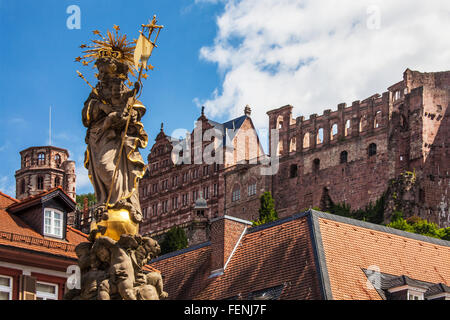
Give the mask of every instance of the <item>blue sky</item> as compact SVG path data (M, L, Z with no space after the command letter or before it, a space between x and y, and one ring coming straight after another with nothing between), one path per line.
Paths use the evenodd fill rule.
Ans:
M294 116L322 113L324 109L335 109L340 102L351 103L385 91L387 87L401 80L406 68L425 72L450 70L450 1L443 0L169 0L138 1L134 0L0 0L0 27L2 38L0 57L0 190L15 196L14 172L21 166L19 152L29 146L48 145L49 107L52 107L52 145L68 149L72 158L77 164L77 193L93 191L82 166L85 130L81 123L81 108L91 89L75 74L78 69L94 84L94 70L74 62L74 58L81 55L80 45L96 37L91 32L96 29L104 33L116 24L130 38L137 38L140 25L156 14L159 22L165 26L158 40L159 47L154 51L150 63L156 67L145 81L141 99L149 111L142 120L150 139L149 148L140 151L145 160L162 121L168 134L179 128L191 130L203 104L206 108L206 115L219 122L242 115L245 104L252 106L252 118L258 129L267 127L267 111L288 104L294 105ZM81 29L69 30L65 24L70 15L66 11L70 5L78 5L81 11Z
M165 26L158 39L158 48L152 53L151 62L156 68L144 82L142 98L148 110L143 122L152 142L155 137L163 120L168 133L177 128L191 128L195 119L199 116L199 109L193 101L194 97L207 97L217 85L218 75L213 63L206 63L198 58L200 48L213 40L216 30L215 17L222 8L215 4L195 5L191 0L163 1L109 1L76 1L46 0L42 1L0 0L0 25L3 42L0 57L1 78L0 117L0 152L2 159L0 188L14 196L14 173L20 166L19 151L31 146L48 145L49 129L49 107L52 106L52 145L69 149L72 159L77 162L77 167L81 166L85 145L84 140L85 130L81 122L81 109L91 89L75 74L78 69L94 84L94 70L74 62L74 58L82 54L79 45L95 38L91 31L97 29L104 33L116 23L129 38L137 38L140 25L156 14L159 22ZM77 4L81 11L81 29L67 29L66 21L70 15L66 13L67 6ZM91 191L89 184L84 183L78 188L78 192ZM145 149L141 151L145 159L149 151Z

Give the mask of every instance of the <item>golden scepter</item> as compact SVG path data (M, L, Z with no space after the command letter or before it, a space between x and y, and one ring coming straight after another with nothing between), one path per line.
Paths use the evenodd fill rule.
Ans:
M97 89L89 83L89 81L84 77L82 73L77 70L76 73L77 71L78 76L84 80L92 89L92 90L102 102L103 104L107 104L107 102L100 97L100 94L99 94Z
M156 41L163 26L156 25L156 16L154 16L150 24L146 25L142 24L142 30L139 38L137 42L134 54L134 63L137 70L140 62L140 67L137 82L141 84L141 79L143 68L149 69L147 68L153 69L153 66L146 64L151 55L153 48L156 47ZM127 106L127 121L122 136L121 144L116 162L110 187L106 204L106 210L110 205L110 199L112 194L112 190L117 175L117 171L121 158L126 136L131 118L132 111L134 104L137 101L136 96L137 90L135 90L133 96L132 103ZM156 28L158 31L154 40L151 42L151 36ZM144 34L146 27L149 33L147 38Z

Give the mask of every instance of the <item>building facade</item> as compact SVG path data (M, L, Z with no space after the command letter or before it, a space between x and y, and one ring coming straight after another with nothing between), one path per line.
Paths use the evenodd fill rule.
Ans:
M149 169L140 186L140 197L145 219L141 232L150 234L163 233L173 226L183 226L187 232L194 215L194 203L201 192L208 203L207 218L211 219L225 214L248 220L258 219L259 197L264 191L270 191L275 199L276 208L280 217L285 217L313 207L321 208L325 197L336 203L345 203L353 209L362 208L384 196L386 203L384 222L389 222L390 214L396 210L402 210L406 217L416 215L445 227L450 225L449 164L450 125L449 114L450 90L450 72L423 73L407 69L404 73L403 80L391 86L382 95L376 94L361 101L354 101L349 107L344 103L338 105L335 111L327 110L321 115L313 114L307 119L302 116L293 119L293 106L288 105L268 112L270 133L270 158L276 157L278 162L273 174L262 174L262 169L268 165L259 160L265 156L250 117L249 107L245 110L246 115L223 124L209 120L202 114L197 123L201 124L202 130L193 129L189 153L196 161L195 147L192 142L196 134L203 137L200 150L204 151L212 145L211 134L205 135L207 129L216 128L225 136L223 140L223 165L209 165L202 161L191 164L173 164L173 148L183 142L186 146L186 139L179 140L166 136L162 130L156 139L148 159ZM191 243L198 243L208 235L199 236L188 233ZM243 133L244 139L238 139L239 132ZM248 146L257 145L256 151ZM233 133L230 139L228 130Z
M0 192L0 300L62 300L66 290L69 266L76 266L78 260L75 249L78 244L86 241L88 236L67 225L68 214L74 210L76 203L61 188L57 187L37 195L21 200L15 199Z
M183 227L188 234L189 243L193 244L205 241L207 237L206 230L208 220L222 215L225 209L225 178L223 173L237 165L250 162L252 158L263 156L263 151L257 134L250 116L252 111L247 106L242 116L224 123L220 123L207 119L203 113L197 120L195 129L184 138L178 139L166 135L162 126L148 157L148 169L139 186L140 197L144 220L140 227L140 233L149 235L156 238L174 226ZM204 217L198 217L195 202L201 198L206 199L208 208L203 209Z
M76 183L75 162L69 159L69 154L66 149L50 146L44 146L42 147L30 147L20 152L21 158L21 168L15 172L16 184L16 198L20 200L33 196L56 187L61 186L66 193L75 201L76 195Z

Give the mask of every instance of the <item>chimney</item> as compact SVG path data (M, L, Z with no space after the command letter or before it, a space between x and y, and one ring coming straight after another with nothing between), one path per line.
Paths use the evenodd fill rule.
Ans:
M85 224L87 224L89 216L89 207L88 200L87 196L83 198L83 219Z
M223 274L230 260L238 246L248 227L252 225L251 222L237 218L225 215L211 220L210 234L211 240L211 273L210 277L214 277Z

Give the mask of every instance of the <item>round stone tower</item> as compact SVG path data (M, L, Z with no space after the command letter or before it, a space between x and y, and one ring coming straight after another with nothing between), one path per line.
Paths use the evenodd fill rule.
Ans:
M65 192L75 200L76 193L75 188L76 179L75 172L75 165L74 161L68 160L69 154L66 149L50 146L44 146L40 147L30 147L20 152L21 158L21 168L15 172L16 184L16 198L20 200L38 194L56 187L61 186Z
M75 165L75 161L70 160L66 160L63 164L64 174L64 181L63 188L67 194L73 198L74 200L76 197L76 182Z

